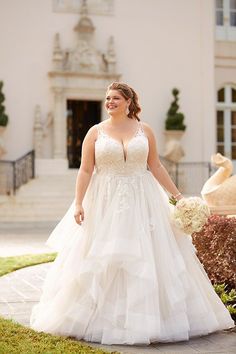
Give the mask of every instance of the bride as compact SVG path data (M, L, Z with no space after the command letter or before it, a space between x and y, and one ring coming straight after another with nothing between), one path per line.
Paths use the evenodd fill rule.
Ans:
M149 125L140 121L138 114L141 110L136 92L126 84L114 82L107 89L105 106L110 118L90 128L84 140L82 150L82 159L77 178L75 198L67 212L50 235L47 244L58 250L58 255L46 277L40 302L33 309L31 317L31 325L35 330L75 337L79 339L106 344L148 344L152 342L166 342L187 340L191 337L205 334L235 326L227 310L215 292L202 266L196 257L190 236L184 234L171 225L168 198L162 186L178 200L182 195L172 181L159 159L154 134Z

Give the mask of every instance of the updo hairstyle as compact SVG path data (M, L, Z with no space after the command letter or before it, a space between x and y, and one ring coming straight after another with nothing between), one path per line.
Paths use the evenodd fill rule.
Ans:
M129 106L129 112L127 116L132 119L134 118L140 121L140 119L137 114L141 112L141 108L138 102L138 97L136 93L131 87L124 83L118 82L113 82L113 83L109 85L107 91L112 90L114 90L119 91L119 92L126 100L131 99L131 102Z

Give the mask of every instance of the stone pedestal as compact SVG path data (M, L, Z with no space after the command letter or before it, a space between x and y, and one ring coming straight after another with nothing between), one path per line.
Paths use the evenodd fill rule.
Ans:
M185 155L184 151L180 142L180 140L182 137L184 133L184 131L174 130L167 130L164 132L166 140L165 146L164 157L169 160L176 163Z
M4 145L4 141L2 137L4 132L6 128L5 126L0 126L0 160L1 158L6 152Z

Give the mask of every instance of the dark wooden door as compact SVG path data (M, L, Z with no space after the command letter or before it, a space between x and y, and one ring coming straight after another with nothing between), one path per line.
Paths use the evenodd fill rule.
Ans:
M67 103L67 155L69 163L69 168L79 168L81 160L81 149L83 140L89 128L95 124L99 123L101 120L101 101L92 101L72 100L68 100Z

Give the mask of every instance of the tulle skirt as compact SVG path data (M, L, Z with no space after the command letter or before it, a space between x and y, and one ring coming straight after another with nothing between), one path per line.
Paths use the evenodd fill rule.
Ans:
M58 255L46 277L40 302L33 309L31 317L31 325L35 330L75 337L79 339L106 344L148 344L152 342L166 342L186 340L192 337L232 327L234 324L227 310L215 292L202 266L197 257L189 235L183 234L172 225L170 219L170 205L166 194L149 170L141 175L123 176L94 173L84 199L85 220L82 226L77 225L73 217L75 200L48 239L47 244L58 251Z

